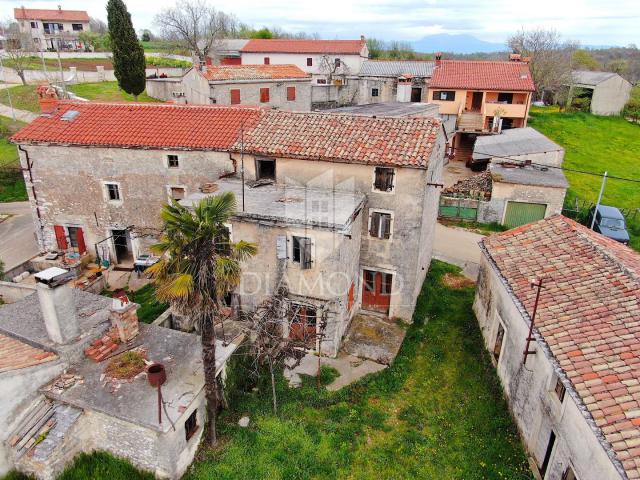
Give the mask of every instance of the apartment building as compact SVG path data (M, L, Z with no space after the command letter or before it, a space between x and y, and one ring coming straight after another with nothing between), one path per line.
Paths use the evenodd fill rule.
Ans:
M84 44L78 38L79 34L90 30L88 12L79 10L65 10L59 5L57 9L29 9L24 7L14 8L14 17L19 26L20 32L31 37L33 41L33 47L38 50L61 50L75 51L84 49Z

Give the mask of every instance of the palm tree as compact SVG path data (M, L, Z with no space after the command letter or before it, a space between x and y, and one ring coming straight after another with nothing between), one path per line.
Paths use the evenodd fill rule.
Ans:
M241 276L241 262L258 252L255 244L242 241L231 243L229 233L224 224L236 211L235 195L229 191L215 196L204 198L190 210L174 201L162 208L163 234L161 240L151 248L161 256L161 260L148 269L157 287L156 296L159 301L171 303L173 307L197 318L200 328L209 425L206 440L210 446L216 443L216 419L219 397L219 390L216 375L215 355L216 345L215 319L223 296L239 285Z

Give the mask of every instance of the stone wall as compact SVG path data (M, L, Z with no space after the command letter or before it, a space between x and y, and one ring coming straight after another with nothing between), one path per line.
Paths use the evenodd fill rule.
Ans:
M29 285L18 284L11 282L0 281L0 299L5 303L13 303L35 292L35 286Z
M473 308L476 315L487 350L493 352L498 326L501 322L505 330L503 345L498 361L494 363L512 414L527 450L537 466L542 464L551 430L556 434L556 442L547 470L545 480L561 480L566 467L571 466L580 480L619 480L623 478L614 465L593 431L593 421L554 358L543 343L539 341L532 342L531 347L536 353L528 356L526 366L522 362L529 325L512 296L507 290L494 267L484 254L481 262ZM563 403L554 392L555 383L559 376L567 388Z
M240 89L240 94L241 104L246 105L256 105L272 107L289 111L296 111L307 112L311 110L311 92L312 88L310 79L299 80L288 80L266 81L226 83L215 83L211 85L211 97L215 99L215 103L221 105L230 105L230 89ZM269 88L269 101L264 103L260 101L260 88ZM291 101L287 100L287 87L293 87L296 89L295 100Z

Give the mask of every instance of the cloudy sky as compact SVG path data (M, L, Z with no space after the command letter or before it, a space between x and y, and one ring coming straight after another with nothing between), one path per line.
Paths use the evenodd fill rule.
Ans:
M640 44L640 0L399 0L209 0L217 8L236 15L241 21L257 26L278 26L289 31L319 32L323 38L356 38L359 34L389 40L394 39L410 41L418 40L427 35L437 33L470 34L487 41L503 42L508 35L522 27L553 27L569 38L587 45L617 45ZM55 8L59 4L68 9L87 9L90 15L106 19L105 1L86 0L16 1L0 0L3 16L13 16L12 8L24 5L33 8ZM159 9L173 4L175 0L125 0L132 15L135 28L154 28L153 17Z

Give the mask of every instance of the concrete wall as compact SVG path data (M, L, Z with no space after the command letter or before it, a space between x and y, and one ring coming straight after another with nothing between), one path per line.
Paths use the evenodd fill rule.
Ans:
M358 101L358 83L357 79L353 77L345 78L343 85L335 85L331 84L321 85L312 84L311 89L311 97L312 109L320 109L335 108L339 106L355 105Z
M36 288L32 285L26 285L18 284L11 282L0 281L0 299L5 303L13 303L35 292Z
M569 465L580 480L618 480L624 478L618 471L593 431L593 421L554 358L543 343L535 340L530 347L537 352L528 356L526 367L522 364L524 348L529 326L512 297L503 284L497 272L484 254L481 263L473 309L478 320L486 347L491 352L494 346L498 324L502 322L505 332L502 350L497 363L493 360L511 411L528 453L538 466L542 464L551 430L556 434L556 443L549 462L545 480L560 480ZM563 403L554 392L555 382L559 376L567 388Z
M620 76L615 76L599 84L594 88L591 103L591 112L597 115L619 115L627 102L628 102L632 86L630 83Z
M41 70L28 70L24 71L27 84L37 84L45 82L62 82L62 77L67 82L71 84L76 83L90 83L106 81L116 81L114 70L78 71L72 66L69 70L63 70L63 75L61 76L59 71L55 69L48 69L46 73ZM165 74L171 77L182 76L184 69L166 67L168 68L146 68L146 75L149 76L155 74ZM22 82L15 70L5 67L0 70L0 78L7 83L12 83L21 84Z
M329 61L332 65L336 57L340 59L342 65L333 73L340 74L355 75L359 73L363 62L367 59L367 56L334 54L327 55L307 53L302 54L286 53L253 53L241 52L242 65L264 64L264 58L269 56L270 64L292 64L297 66L304 71L311 74L321 76L331 72L324 66L324 62ZM307 58L312 58L312 66L307 66Z

